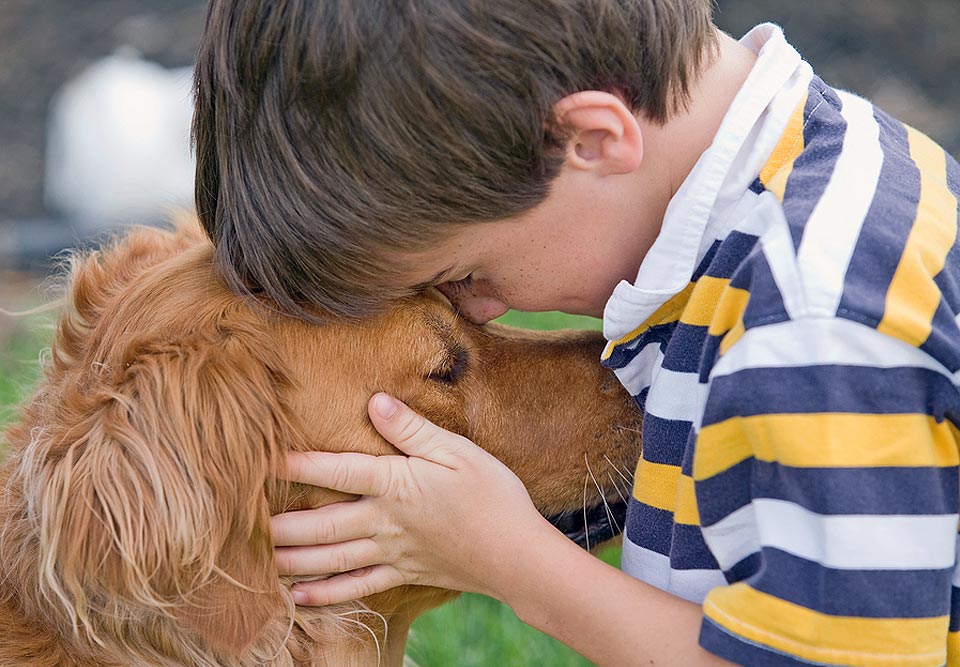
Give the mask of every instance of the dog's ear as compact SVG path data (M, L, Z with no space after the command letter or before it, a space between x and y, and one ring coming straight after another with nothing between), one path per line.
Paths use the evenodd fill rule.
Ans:
M65 605L75 624L93 636L125 619L135 628L155 622L174 622L198 638L198 646L236 654L258 637L268 623L288 609L273 562L265 489L293 431L282 399L287 383L279 361L270 358L270 346L254 339L257 333L219 330L215 340L134 343L127 351L121 368L90 371L105 376L99 383L88 379L83 390L61 393L58 420L62 427L46 434L46 447L35 441L32 479L27 492L35 496L41 546L41 584L50 600Z

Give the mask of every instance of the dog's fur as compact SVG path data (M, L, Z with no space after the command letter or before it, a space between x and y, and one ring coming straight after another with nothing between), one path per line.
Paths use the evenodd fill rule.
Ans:
M627 489L622 470L631 470L639 454L639 417L629 398L595 361L602 341L594 334L536 333L466 324L439 295L413 298L367 323L315 326L279 316L232 295L214 275L210 247L193 225L181 225L176 231L138 230L102 251L76 257L70 272L67 299L43 382L6 435L9 459L0 472L0 665L17 667L399 665L410 623L421 612L453 597L454 592L407 586L351 604L316 609L293 607L288 581L277 576L268 529L269 514L342 500L342 494L275 481L286 451L313 449L397 453L374 432L366 417L366 403L375 390L389 391L441 426L473 438L515 470L544 514L584 510Z

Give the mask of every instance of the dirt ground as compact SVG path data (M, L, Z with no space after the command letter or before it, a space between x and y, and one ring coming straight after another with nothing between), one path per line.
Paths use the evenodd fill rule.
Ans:
M0 228L5 220L28 219L46 216L41 191L46 111L55 89L86 65L128 43L149 58L169 67L190 65L202 27L206 3L191 0L4 0L0 4ZM758 21L773 20L783 25L789 38L829 83L864 93L901 118L927 131L957 156L960 149L960 0L805 0L718 0L717 21L723 28L738 36Z

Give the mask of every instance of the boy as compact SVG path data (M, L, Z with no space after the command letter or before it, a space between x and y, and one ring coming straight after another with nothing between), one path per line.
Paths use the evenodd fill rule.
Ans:
M644 449L626 525L622 573L586 555L540 518L514 475L470 442L433 426L388 395L371 398L370 420L408 458L320 455L291 458L289 478L362 495L357 501L274 517L277 567L290 574L342 574L294 587L299 604L328 604L411 583L482 592L505 601L524 619L601 664L960 665L960 589L953 588L958 517L957 374L960 369L960 266L956 246L960 167L930 140L853 95L835 91L816 78L774 25L758 26L738 43L714 28L706 0L511 0L411 2L212 3L197 68L197 205L232 286L262 292L290 312L314 319L361 316L390 299L436 284L466 317L481 323L511 308L602 315L608 344L601 362L612 368L644 412Z

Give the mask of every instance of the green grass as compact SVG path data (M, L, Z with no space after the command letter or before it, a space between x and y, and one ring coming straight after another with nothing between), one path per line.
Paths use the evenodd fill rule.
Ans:
M591 664L576 653L549 637L522 623L509 608L489 598L466 593L455 601L425 614L414 623L407 652L419 667L521 667L546 665L552 667L585 667ZM40 374L40 357L50 337L49 315L2 321L0 357L0 428L13 417L15 405L26 398ZM600 329L600 322L592 318L570 316L560 313L524 313L512 311L498 320L509 325L540 329L575 328ZM611 548L601 556L613 565L619 563L619 548Z
M40 357L48 344L50 316L39 316L12 318L0 314L4 321L0 323L1 344L0 351L0 429L14 416L16 405L26 398L38 379L41 372ZM2 440L0 440L0 454L2 454Z

